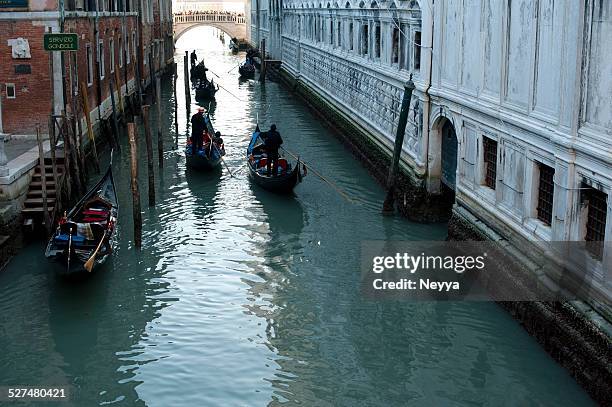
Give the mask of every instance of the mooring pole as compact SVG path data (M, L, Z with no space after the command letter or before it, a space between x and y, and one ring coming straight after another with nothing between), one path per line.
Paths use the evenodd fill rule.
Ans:
M147 156L148 178L148 188L149 206L155 206L155 185L154 178L153 157L153 153L152 140L149 117L149 105L143 105L142 108L142 116L145 133Z
M395 182L397 173L399 168L399 164L408 116L411 97L415 86L412 80L412 75L411 73L409 81L405 84L403 97L396 135L393 157L387 184L388 191L383 206L383 214L392 214L394 211L394 206Z
M266 75L266 59L265 61L266 55L266 42L264 37L261 42L261 57L260 74L259 81L263 83L265 83Z
M155 86L157 98L156 101L157 123L157 133L158 155L158 160L159 168L163 168L163 150L162 125L162 121L161 100L162 102L161 93L161 87L160 78L158 74L155 79Z
M83 82L81 82L81 95L83 108L87 126L88 134L90 141L91 150L94 157L94 163L96 172L100 173L99 159L97 153L96 143L91 120L87 88L86 84Z
M185 93L185 97L187 109L189 109L189 107L191 103L190 88L189 81L189 70L188 61L189 63L188 51L185 51L184 62L184 75Z
M114 94L115 87L114 86L114 81L111 75L108 82L112 108L112 125L113 129L112 130L113 134L112 138L114 146L118 150L120 150L119 137L119 128L117 116L117 111Z
M174 64L174 78L173 82L174 100L174 115L175 137L175 149L178 148L178 136L179 132L178 127L178 107L177 92L177 88L178 66L176 62Z
M131 177L131 189L133 200L133 213L134 235L134 244L136 248L140 249L142 244L142 217L140 205L140 197L138 183L138 161L137 146L135 136L135 123L128 123L128 138L130 149Z

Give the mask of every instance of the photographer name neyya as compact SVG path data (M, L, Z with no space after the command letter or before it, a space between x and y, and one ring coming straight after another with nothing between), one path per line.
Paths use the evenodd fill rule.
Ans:
M378 275L386 271L402 272L414 274L420 271L431 272L453 272L457 274L462 274L467 271L479 271L485 269L486 252L479 256L428 256L423 253L416 256L405 253L396 253L395 256L377 256L372 259L372 272ZM447 281L433 280L429 278L397 278L398 274L394 274L395 279L388 281L382 278L376 278L372 279L372 285L375 290L405 290L452 291L460 290L460 281Z

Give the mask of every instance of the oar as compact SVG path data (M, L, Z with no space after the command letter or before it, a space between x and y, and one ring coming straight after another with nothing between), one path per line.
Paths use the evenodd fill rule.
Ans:
M334 189L344 198L348 201L352 203L356 203L356 200L352 198L345 192L339 187L329 180L322 175L309 164L281 146L282 150L290 155L299 162L301 161L304 166L306 167L321 179L329 185Z
M235 69L241 65L239 64L234 67L229 71L226 73L230 73Z
M106 230L96 249L91 256L87 261L84 266L85 269L89 272L91 272L96 258L99 251L107 235Z
M70 266L71 252L72 234L72 227L70 227L69 234L69 241L67 257L67 273L71 272L70 271Z
M211 145L214 146L215 149L218 153L221 160L225 166L231 177L235 177L234 176L222 156L221 153L211 138Z

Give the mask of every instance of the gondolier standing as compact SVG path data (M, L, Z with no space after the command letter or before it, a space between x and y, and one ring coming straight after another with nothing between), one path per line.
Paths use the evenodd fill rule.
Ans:
M278 174L278 162L279 156L278 149L284 143L279 132L278 132L275 124L272 124L264 140L265 145L267 154L267 175L270 176L270 175L277 176Z
M203 134L206 128L206 120L203 114L204 112L204 107L199 107L196 113L191 117L192 134L191 138L192 144L192 154L196 154L202 148L203 144Z
M191 54L190 56L191 60L191 65L194 66L196 64L197 60L197 55L194 49Z

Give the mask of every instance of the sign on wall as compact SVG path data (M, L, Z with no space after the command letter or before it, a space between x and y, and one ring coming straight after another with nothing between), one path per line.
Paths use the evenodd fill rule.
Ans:
M74 33L49 33L44 35L44 49L47 51L78 51L78 35Z
M0 0L0 9L5 8L27 8L28 6L28 0Z

